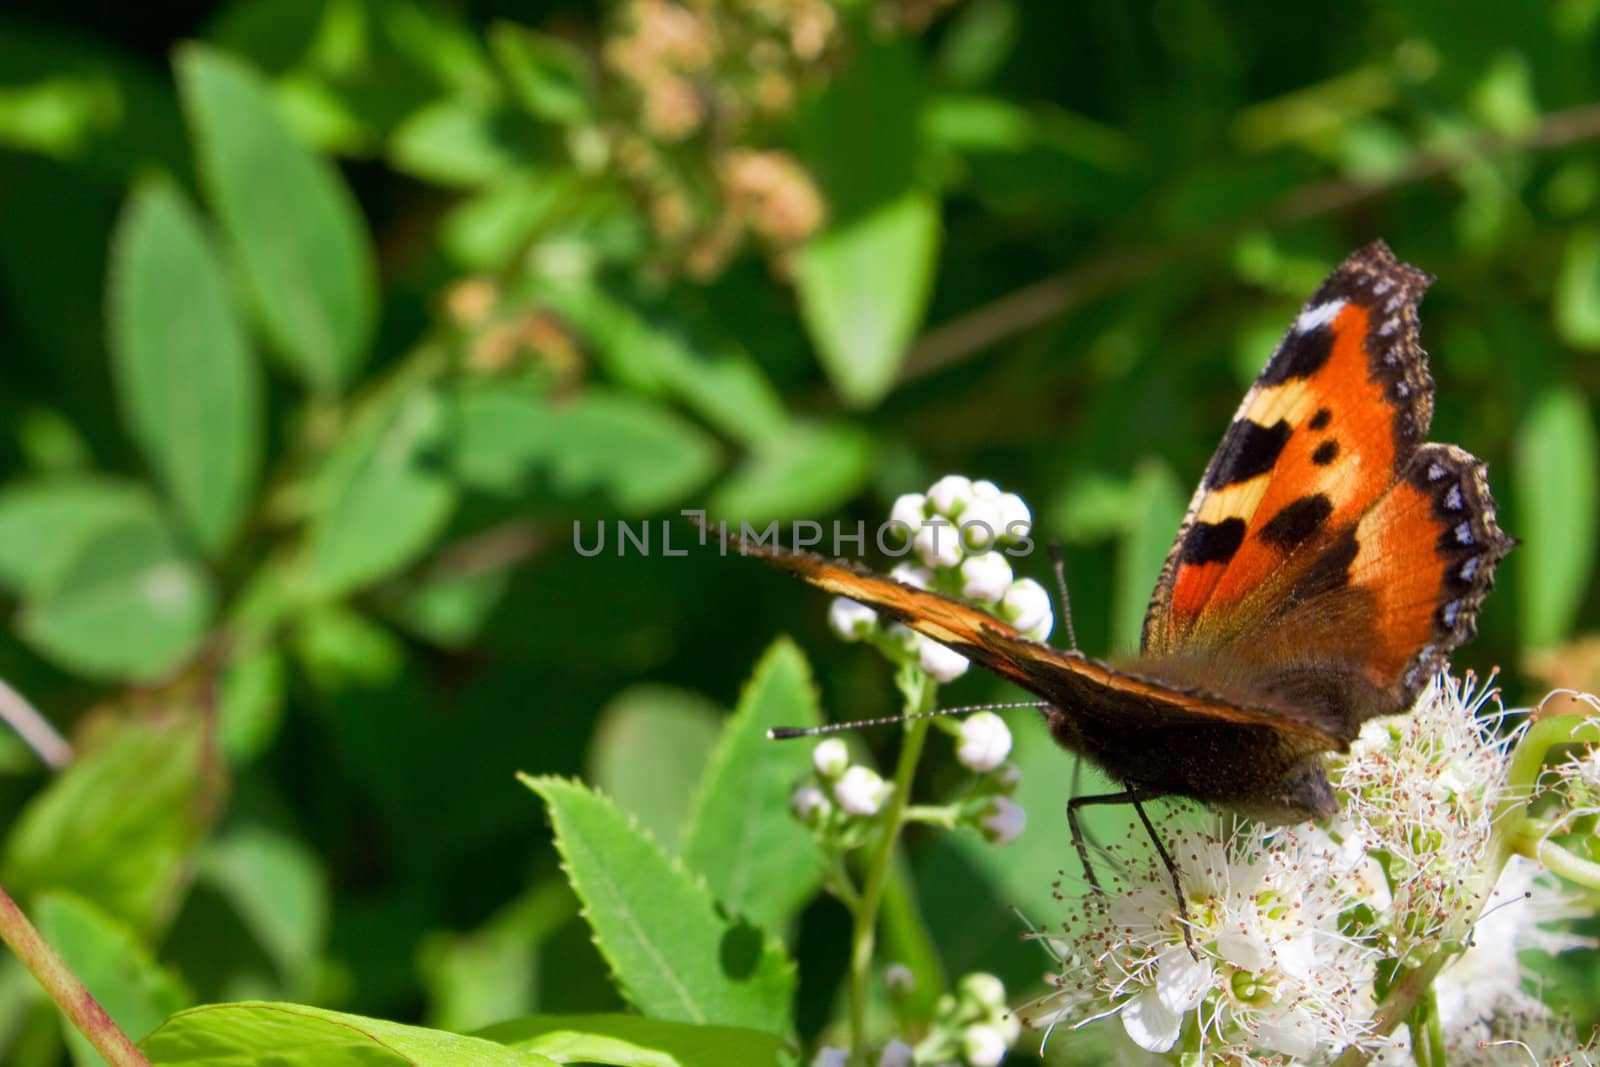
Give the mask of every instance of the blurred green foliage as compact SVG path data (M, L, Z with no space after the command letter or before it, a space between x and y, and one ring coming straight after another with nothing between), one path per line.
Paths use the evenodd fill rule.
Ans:
M813 1039L833 1013L847 933L782 802L806 754L759 744L759 727L817 715L846 719L893 710L892 685L877 658L826 635L823 598L693 544L679 507L736 519L881 519L894 497L956 470L1023 493L1047 536L1066 540L1078 634L1089 651L1128 650L1184 503L1242 390L1325 270L1375 235L1439 278L1422 312L1439 393L1434 435L1487 458L1505 527L1523 539L1457 668L1499 666L1509 701L1532 702L1553 685L1598 688L1596 383L1600 383L1600 3L1566 0L1536 8L1426 0L1318 10L1258 2L1071 5L1045 0L553 3L535 14L419 0L235 0L211 5L11 4L0 22L0 328L8 352L0 415L0 581L13 624L0 639L0 673L72 739L80 760L53 776L11 744L0 759L4 881L136 1036L179 1007L228 1000L289 1000L394 1020L382 1037L432 1063L475 1053L400 1022L487 1031L508 1062L545 1063L539 1050L694 1047L678 1023L717 1023L716 1063L775 1056L761 1029ZM1025 991L1045 966L1008 907L1048 924L1072 764L1019 722L1030 832L1002 850L968 836L914 836L886 901L884 956L910 961L928 987L978 967ZM0 1059L12 1064L94 1063L28 983L0 974ZM175 1017L150 1048L293 1025L241 1007ZM604 870L552 849L551 824L574 841L607 840L643 884L594 888ZM1580 1023L1600 1017L1600 970L1577 958L1560 975ZM670 1004L644 964L659 949L707 980ZM756 985L719 988L715 943L741 953ZM669 943L630 944L630 908L647 905ZM619 549L617 519L649 520L650 553ZM949 701L1005 697L1004 686L977 678L950 688ZM565 1018L620 1010L624 998L655 1021ZM305 1008L303 1040L344 1017ZM586 773L618 802L553 777Z

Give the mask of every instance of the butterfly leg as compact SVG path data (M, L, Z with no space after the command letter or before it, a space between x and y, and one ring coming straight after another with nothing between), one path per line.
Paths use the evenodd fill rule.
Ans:
M1199 956L1194 944L1185 896L1176 865L1140 802L1157 798L1162 794L1140 790L1130 782L1123 792L1074 797L1067 804L1067 816L1072 839L1086 878L1097 894L1101 894L1102 890L1091 864L1085 839L1078 817L1078 808L1099 804L1128 804L1133 807L1171 878L1178 907L1178 915L1186 946L1192 957L1198 960Z

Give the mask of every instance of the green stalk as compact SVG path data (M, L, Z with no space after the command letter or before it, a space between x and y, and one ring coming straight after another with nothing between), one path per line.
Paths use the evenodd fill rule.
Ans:
M923 719L907 723L893 782L893 791L886 810L881 839L869 864L865 883L855 915L852 940L850 1006L852 1060L858 1064L866 1062L867 1045L866 1024L866 1006L874 950L877 919L898 838L904 822L915 773L930 721ZM924 685L918 699L907 709L914 712L929 710L938 688L930 682Z
M0 938L8 945L66 1017L112 1067L150 1067L150 1063L121 1030L58 955L43 938L10 896L0 887Z

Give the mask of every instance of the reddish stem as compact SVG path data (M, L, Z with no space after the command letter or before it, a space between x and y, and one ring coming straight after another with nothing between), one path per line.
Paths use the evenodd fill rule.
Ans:
M149 1062L59 956L43 938L10 896L0 887L0 936L27 968L63 1013L112 1067L150 1067Z

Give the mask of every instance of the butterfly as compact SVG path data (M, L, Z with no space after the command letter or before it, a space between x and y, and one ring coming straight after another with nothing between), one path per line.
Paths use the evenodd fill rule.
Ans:
M1036 642L984 611L950 598L906 585L855 564L745 541L740 549L829 592L857 601L973 660L1038 697L1053 739L1126 785L1124 793L1076 798L1068 808L1104 801L1132 802L1150 830L1139 801L1160 796L1186 797L1272 823L1292 823L1332 816L1339 809L1323 765L1323 754L1346 751L1365 720L1406 711L1455 648L1470 639L1497 565L1515 543L1498 525L1483 462L1456 446L1426 441L1435 389L1419 339L1418 304L1432 276L1401 262L1378 240L1345 259L1307 301L1245 398L1204 472L1150 600L1138 655L1106 662Z

